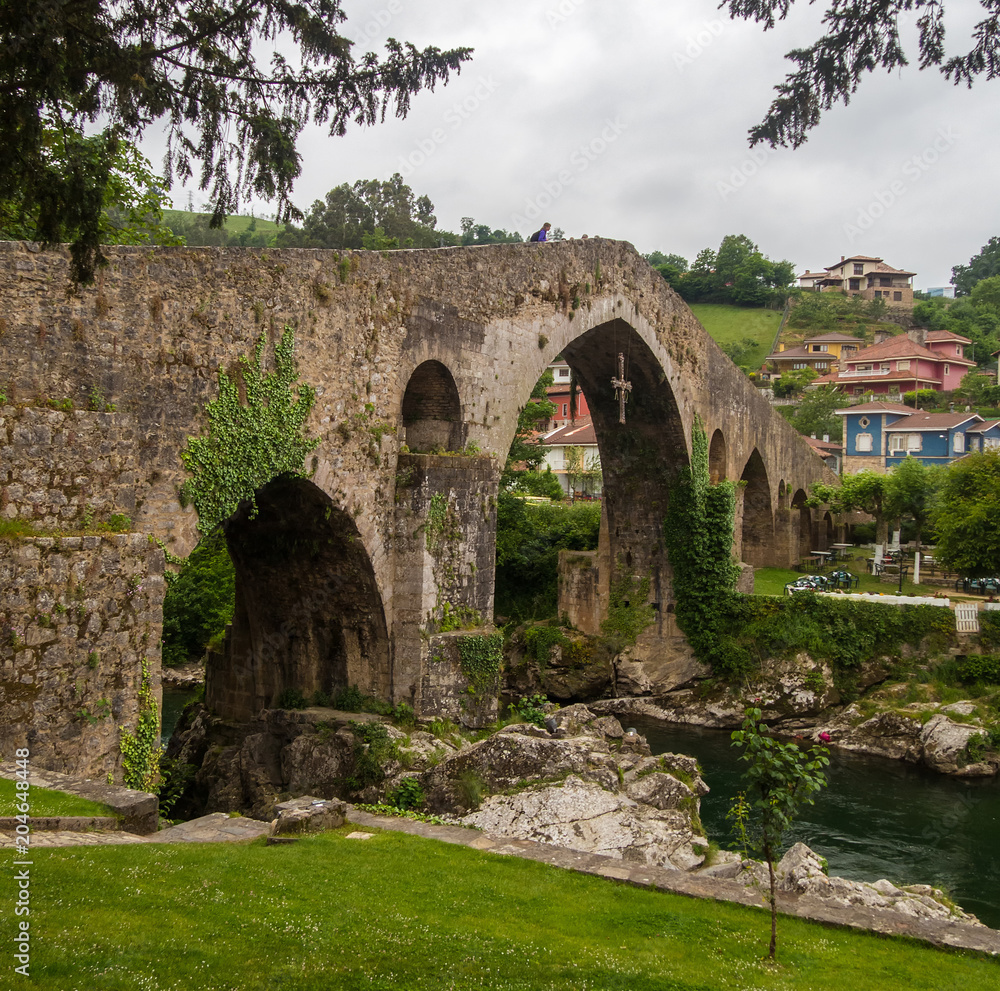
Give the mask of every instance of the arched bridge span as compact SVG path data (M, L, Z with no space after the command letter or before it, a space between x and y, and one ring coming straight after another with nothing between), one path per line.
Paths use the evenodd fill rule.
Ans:
M16 476L67 456L38 442L9 442L4 513L64 526L87 511L128 513L136 527L182 555L194 545L196 520L176 498L184 473L178 457L188 436L200 432L219 368L232 370L262 334L274 342L286 326L295 328L300 377L318 390L308 429L320 439L306 481L275 480L262 493L257 518L236 514L227 531L239 582L237 613L225 655L210 672L209 698L224 715L247 720L285 688L326 691L347 684L424 709L448 687L436 682L429 637L444 618L487 624L492 618L496 495L500 469L515 431L518 412L544 368L560 353L569 362L593 412L605 478L608 548L605 582L615 574L649 575L663 636L671 601L670 568L660 533L674 473L688 462L692 424L699 416L710 440L711 476L743 482L734 553L750 565L786 564L797 557L809 531L801 501L785 496L831 476L819 459L712 342L683 302L628 244L592 238L585 242L395 252L271 251L201 248L114 248L93 287L69 288L66 255L15 244L0 245L0 301L3 315L0 387L16 405L7 425L31 421L46 398L73 400L78 473L72 486L52 481L41 500L22 499ZM623 424L614 378L630 382Z

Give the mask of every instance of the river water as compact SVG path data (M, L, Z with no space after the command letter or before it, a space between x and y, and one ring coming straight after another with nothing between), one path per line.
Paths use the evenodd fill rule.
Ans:
M814 806L806 806L790 832L788 845L800 840L828 859L830 875L872 882L884 877L898 885L925 883L945 889L965 910L975 913L985 925L1000 929L1000 781L996 779L956 779L887 759L849 755L830 750L829 785L819 795ZM729 732L665 723L653 719L623 716L623 726L633 726L646 737L654 754L671 751L697 757L711 792L701 800L702 820L710 838L726 848L733 845L726 813L740 786L739 750L732 747Z

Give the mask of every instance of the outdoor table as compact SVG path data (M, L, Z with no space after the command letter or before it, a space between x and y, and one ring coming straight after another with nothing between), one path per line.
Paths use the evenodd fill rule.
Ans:
M847 552L851 549L853 545L845 543L835 543L831 545L835 553L835 559L844 559L848 557Z

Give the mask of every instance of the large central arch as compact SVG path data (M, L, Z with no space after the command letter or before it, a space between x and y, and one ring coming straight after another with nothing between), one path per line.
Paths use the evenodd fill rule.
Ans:
M652 601L658 606L670 598L670 572L661 529L671 490L679 469L690 464L684 425L674 393L655 354L633 327L619 318L590 329L561 350L586 398L594 422L603 473L603 496L607 520L611 569L614 576L650 576ZM621 401L613 381L619 375L619 354L624 358L624 380L631 383L625 408L625 423L620 422Z

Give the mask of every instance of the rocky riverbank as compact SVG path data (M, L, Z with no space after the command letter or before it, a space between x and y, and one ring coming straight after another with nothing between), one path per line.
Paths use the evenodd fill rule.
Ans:
M732 853L711 849L700 820L700 800L709 790L693 757L670 753L653 757L643 736L626 730L615 716L603 711L608 705L642 701L644 714L656 714L649 700L618 700L589 706L578 704L548 712L544 728L531 723L511 724L474 743L457 734L435 735L423 728L406 731L376 716L321 709L264 711L254 723L239 730L214 718L204 707L193 707L171 742L170 755L179 764L197 765L183 801L191 814L234 810L264 821L274 820L292 797L301 795L375 803L407 797L414 805L459 824L514 841L529 840L580 853L596 854L629 863L729 880L766 893L766 867ZM901 888L884 879L871 884L827 877L822 859L798 843L777 866L780 891L835 906L901 913L915 918L977 922L935 889L920 884Z

